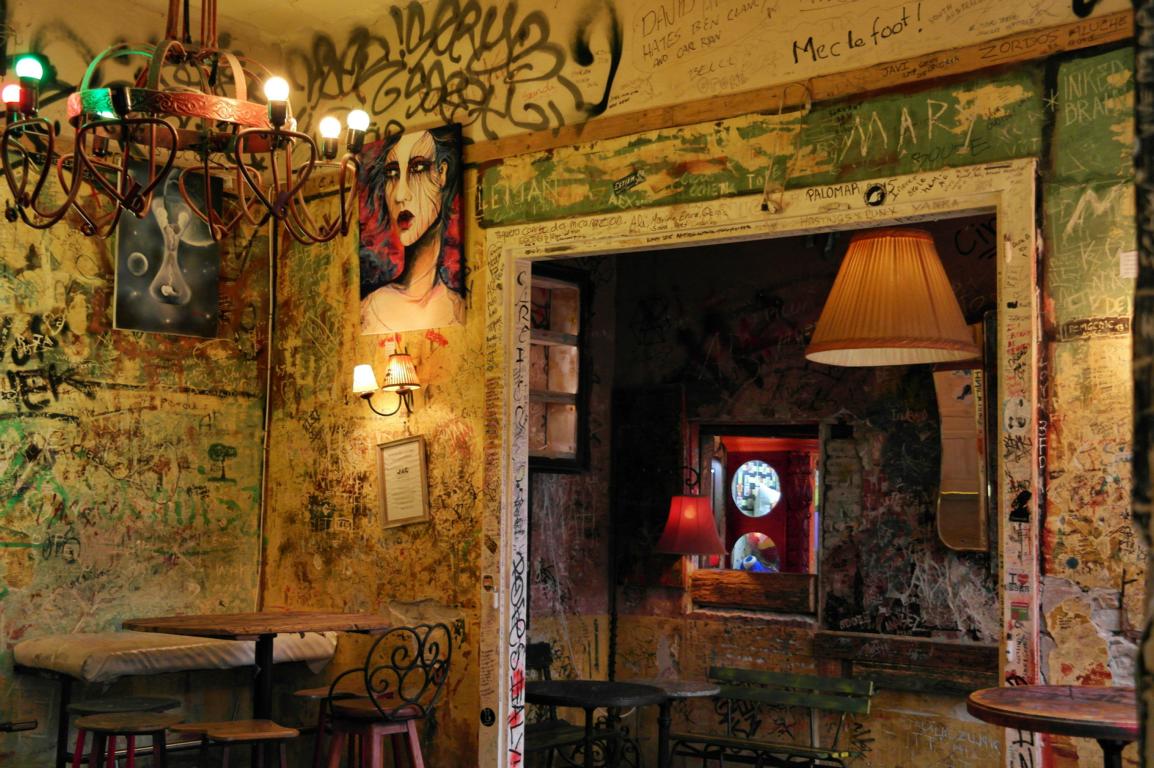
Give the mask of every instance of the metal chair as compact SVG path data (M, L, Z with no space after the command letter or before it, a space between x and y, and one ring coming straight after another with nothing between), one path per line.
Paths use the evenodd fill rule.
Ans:
M448 624L436 623L394 627L378 638L369 649L363 667L347 670L332 681L329 695L323 703L332 735L329 741L327 766L337 768L350 736L360 740L361 762L362 768L383 768L385 754L383 740L385 736L391 736L394 767L402 751L408 755L410 768L425 768L417 724L429 718L440 697L448 677L452 653L452 635ZM368 696L364 698L344 698L351 678L361 678Z

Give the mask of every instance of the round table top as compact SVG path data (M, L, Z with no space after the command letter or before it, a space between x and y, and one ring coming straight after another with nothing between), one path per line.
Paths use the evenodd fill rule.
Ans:
M626 682L585 680L548 680L526 682L526 701L530 703L591 709L602 707L632 707L663 703L669 696L663 689L652 686Z
M1039 732L1121 741L1134 741L1139 736L1136 691L1131 687L1071 686L1051 685L1026 685L981 689L970 694L967 703L967 711L978 719L1001 726Z
M656 687L664 691L669 698L676 699L714 696L720 693L720 686L712 682L700 680L679 680L660 678L646 678L642 679L631 679L626 682Z

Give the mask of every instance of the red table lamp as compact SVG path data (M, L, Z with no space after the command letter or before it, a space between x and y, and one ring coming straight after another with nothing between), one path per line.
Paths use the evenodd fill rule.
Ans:
M655 546L656 551L671 553L699 555L723 554L727 551L715 527L710 499L703 496L678 495L672 498L669 515L662 535Z

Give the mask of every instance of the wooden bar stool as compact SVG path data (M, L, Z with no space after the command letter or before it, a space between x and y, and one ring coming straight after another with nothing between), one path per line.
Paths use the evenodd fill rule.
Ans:
M270 720L256 719L246 720L193 723L178 723L172 726L171 730L184 734L198 735L201 739L201 759L198 764L203 768L207 765L206 758L210 745L222 746L221 764L222 768L229 768L231 746L248 744L255 747L255 765L263 765L264 746L275 744L278 748L280 768L287 768L287 741L300 735L297 729L280 725Z
M107 768L115 768L115 748L117 736L125 736L127 745L127 768L134 768L136 737L147 736L152 738L153 752L152 766L166 768L166 730L181 719L178 715L158 712L125 712L121 713L88 715L77 719L75 726L93 734L93 741L89 756L89 768L99 768L106 757Z
M314 742L312 768L321 768L325 753L324 742L330 731L329 719L325 702L329 700L336 700L352 698L363 698L368 696L362 681L355 680L345 682L335 690L329 686L325 686L295 691L294 696L305 701L318 703L318 717Z
M135 712L165 712L179 707L181 703L179 699L168 697L134 696L87 700L69 704L66 711L71 715L81 717L91 715L115 714ZM72 761L73 768L81 768L87 731L78 725Z

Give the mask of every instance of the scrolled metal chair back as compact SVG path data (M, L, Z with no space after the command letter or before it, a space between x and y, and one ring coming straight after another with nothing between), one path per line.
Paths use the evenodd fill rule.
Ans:
M438 701L448 677L452 653L452 635L449 626L443 623L424 623L394 627L379 637L371 646L362 669L365 689L383 718L391 720L420 719L426 717Z

